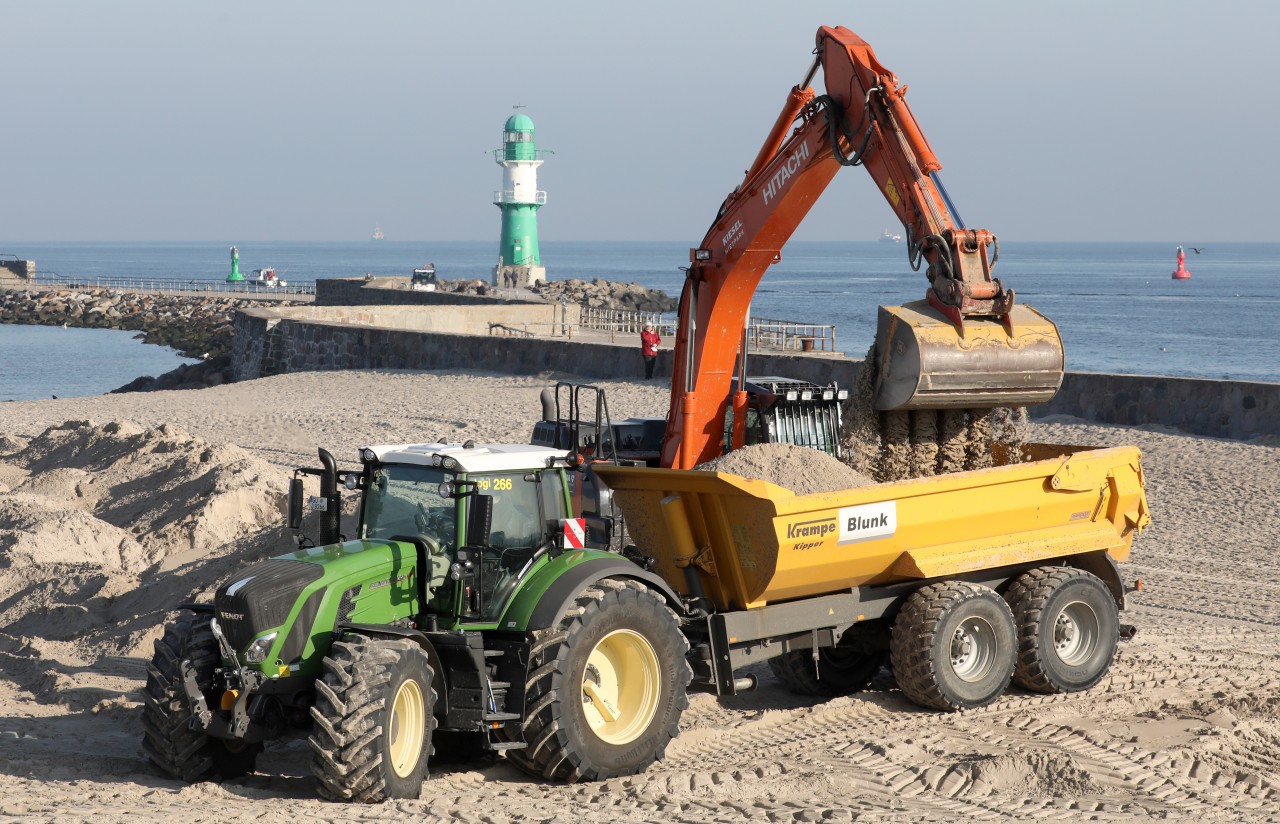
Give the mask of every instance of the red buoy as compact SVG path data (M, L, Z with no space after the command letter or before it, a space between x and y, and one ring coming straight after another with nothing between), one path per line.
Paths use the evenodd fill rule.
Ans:
M1183 247L1177 246L1177 268L1172 274L1172 279L1177 279L1181 280L1190 279L1191 273L1185 267L1185 256Z

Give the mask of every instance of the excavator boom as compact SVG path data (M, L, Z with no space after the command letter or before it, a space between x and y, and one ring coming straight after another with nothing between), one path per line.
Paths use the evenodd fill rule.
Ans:
M821 27L817 34L816 60L804 80L789 91L784 107L742 183L728 196L700 246L690 251L691 263L681 299L670 412L663 444L662 465L686 469L719 455L727 410L745 408L744 397L729 397L743 332L753 294L768 267L779 260L784 245L842 166L864 165L906 230L912 268L925 265L929 284L925 298L902 307L881 307L874 366L877 370L876 408L883 410L988 407L1046 402L1056 393L1063 375L1063 348L1055 325L1029 307L1015 307L1014 294L990 274L998 256L998 239L988 230L967 228L958 216L938 175L941 167L904 98L907 87L879 62L868 43L844 27ZM809 85L820 66L827 92L818 96Z

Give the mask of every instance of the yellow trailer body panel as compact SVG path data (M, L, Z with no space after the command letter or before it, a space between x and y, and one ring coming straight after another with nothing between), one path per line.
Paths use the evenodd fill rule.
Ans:
M1031 445L1031 462L801 497L774 484L717 472L598 466L593 470L613 489L633 542L656 560L656 570L677 590L690 595L685 568L694 566L703 592L720 610L747 609L770 603L907 580L943 577L1102 550L1119 562L1127 559L1133 538L1149 521L1138 449Z

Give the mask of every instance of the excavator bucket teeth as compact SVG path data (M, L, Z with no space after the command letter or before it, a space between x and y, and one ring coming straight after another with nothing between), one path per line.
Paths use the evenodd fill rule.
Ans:
M920 409L979 408L1032 405L1050 401L1062 383L1064 368L1064 347L1055 324L1029 306L1015 305L1010 313L1011 331L997 319L965 318L962 332L936 309L923 300L896 307L880 306L876 344L877 377L874 406L880 411Z

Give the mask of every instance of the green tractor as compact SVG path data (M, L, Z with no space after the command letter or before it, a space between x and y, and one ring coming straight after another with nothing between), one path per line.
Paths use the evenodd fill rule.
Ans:
M322 469L297 469L290 487L289 522L295 530L303 524L304 475L319 476L320 494L308 500L319 517L319 541L300 538L298 550L249 566L217 589L213 603L188 604L156 643L145 689L144 749L162 772L187 781L252 772L265 741L308 735L318 793L328 800L363 802L417 797L432 758L496 751L535 777L568 781L601 779L638 772L660 758L678 728L692 674L679 597L646 563L596 546L570 508L573 479L565 451L537 446L466 443L363 448L360 470L339 470L331 454L320 450ZM360 492L356 538L339 534L342 488Z

